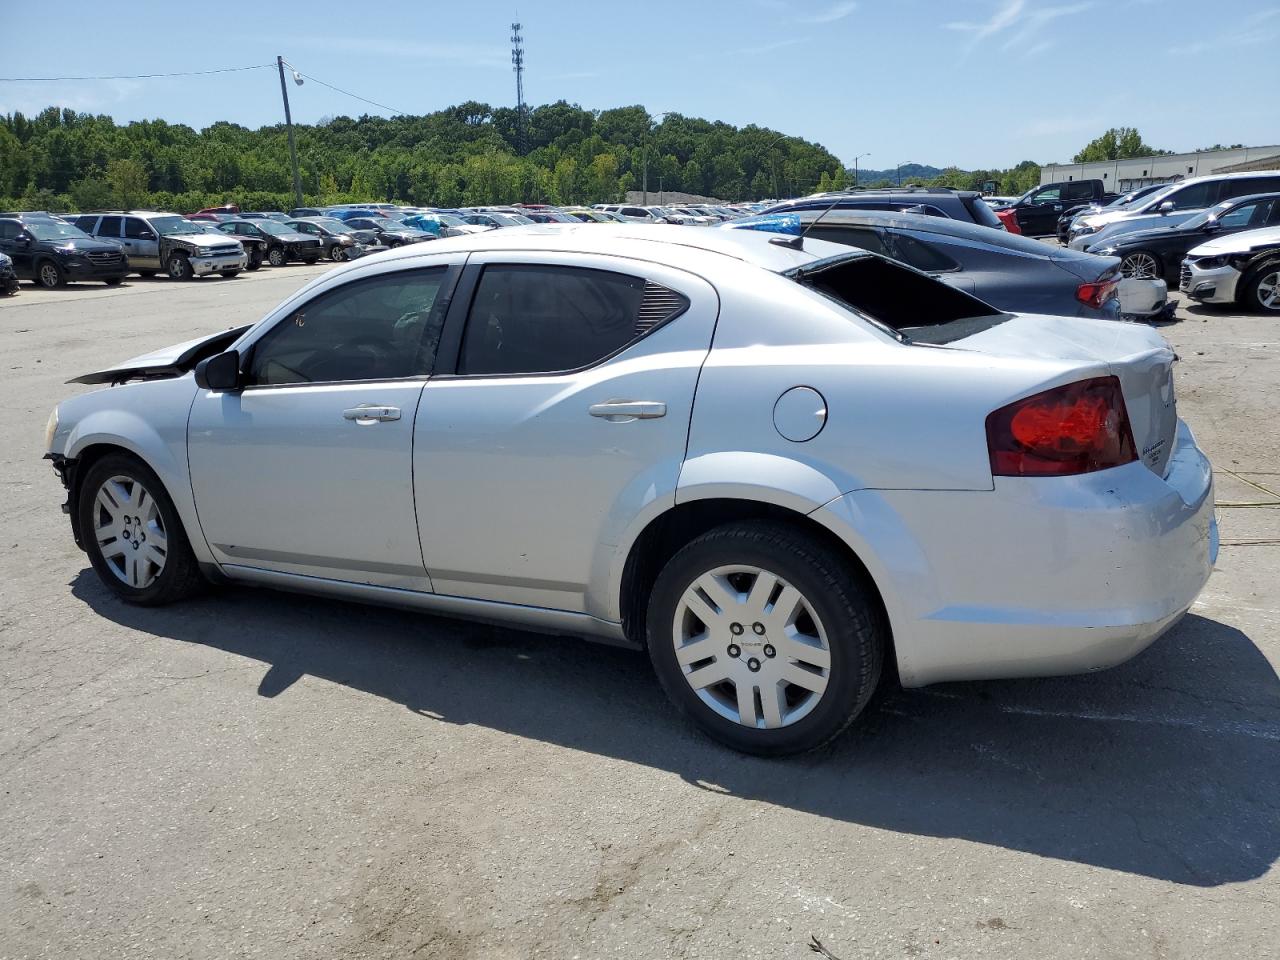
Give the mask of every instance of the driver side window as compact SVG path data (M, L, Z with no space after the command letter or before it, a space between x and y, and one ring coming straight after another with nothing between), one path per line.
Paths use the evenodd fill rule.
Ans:
M347 284L327 292L293 310L252 346L246 371L249 384L272 385L401 379L428 375L432 370L443 324L445 301L438 295L448 269L442 266L387 274Z

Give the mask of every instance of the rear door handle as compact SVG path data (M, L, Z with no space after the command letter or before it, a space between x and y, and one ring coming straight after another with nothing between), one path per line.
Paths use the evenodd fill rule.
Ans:
M627 422L639 419L652 419L664 417L666 413L666 403L654 401L611 400L601 403L594 404L589 407L589 415L615 422Z
M378 422L396 421L400 419L402 411L397 407L367 404L360 405L343 411L343 418L362 425Z

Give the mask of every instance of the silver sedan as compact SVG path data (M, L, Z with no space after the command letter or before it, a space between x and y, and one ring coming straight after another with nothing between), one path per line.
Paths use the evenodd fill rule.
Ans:
M667 693L706 733L742 751L779 755L825 744L855 720L886 675L906 684L1085 671L1116 664L1144 648L1184 614L1209 576L1217 545L1210 466L1174 410L1170 349L1153 330L1092 319L1006 313L901 263L810 238L659 226L552 225L495 231L377 254L329 271L253 324L166 349L79 378L107 388L66 399L49 418L47 453L66 486L73 534L104 583L125 601L146 605L181 600L210 578L392 604L645 648Z

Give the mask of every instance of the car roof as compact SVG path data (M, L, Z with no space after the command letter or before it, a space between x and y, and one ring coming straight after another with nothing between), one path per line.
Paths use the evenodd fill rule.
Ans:
M850 255L850 246L812 239L805 239L802 250L771 241L794 239L756 230L701 228L660 224L646 225L626 223L588 224L579 222L523 225L506 229L437 240L430 244L407 246L376 256L382 262L456 251L479 252L524 251L611 255L669 265L681 269L692 269L694 259L709 263L725 257L776 272L802 267L828 257ZM374 258L363 258L348 265L353 268L370 262Z
M1051 248L1039 241L980 224L948 218L902 212L849 209L835 209L825 214L820 210L795 211L786 215L798 217L805 226L821 219L820 225L837 224L878 226L932 233L1021 250L1047 253Z

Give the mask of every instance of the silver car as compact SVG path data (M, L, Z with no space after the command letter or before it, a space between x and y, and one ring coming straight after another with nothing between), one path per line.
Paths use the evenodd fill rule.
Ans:
M742 751L779 755L825 744L858 717L886 672L908 684L1095 670L1128 659L1178 621L1207 581L1217 548L1211 467L1174 409L1170 347L1150 328L1089 319L1005 313L894 261L838 245L750 231L577 224L524 227L410 246L337 267L287 299L258 323L158 351L79 379L112 387L64 400L48 421L47 454L67 487L72 531L104 584L125 601L145 605L180 600L212 578L472 617L645 649L668 695L708 734Z

